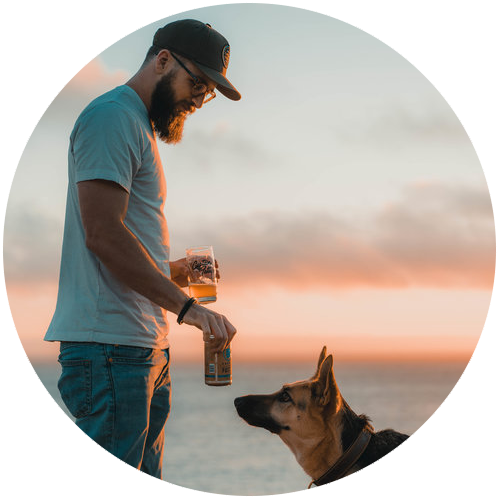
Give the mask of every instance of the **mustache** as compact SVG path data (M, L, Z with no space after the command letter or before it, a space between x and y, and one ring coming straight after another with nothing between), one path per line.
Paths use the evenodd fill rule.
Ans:
M188 115L193 114L196 110L196 108L193 103L185 100L184 100L177 102L176 107L176 108L180 109L180 113L184 113Z

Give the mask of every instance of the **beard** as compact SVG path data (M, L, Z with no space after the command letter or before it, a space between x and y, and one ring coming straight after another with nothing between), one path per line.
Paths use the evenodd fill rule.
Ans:
M162 78L157 84L152 94L151 105L149 115L154 129L160 139L168 144L175 144L181 141L183 133L185 120L187 115L186 110L190 113L193 112L193 103L184 100L176 102L172 85L175 73L170 73L162 77Z

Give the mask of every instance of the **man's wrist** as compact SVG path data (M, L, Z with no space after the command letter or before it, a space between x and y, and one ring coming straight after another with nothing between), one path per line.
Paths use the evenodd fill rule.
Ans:
M177 320L177 322L180 326L183 322L183 319L188 310L190 309L193 304L197 303L196 299L192 297L187 300L179 313Z

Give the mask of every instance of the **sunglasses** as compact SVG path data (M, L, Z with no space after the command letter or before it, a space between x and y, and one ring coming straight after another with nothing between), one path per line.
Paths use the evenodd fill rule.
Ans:
M195 96L203 95L207 94L206 95L203 101L203 105L210 101L216 97L216 93L213 91L208 91L208 85L202 81L199 77L194 74L171 52L172 56L179 64L189 75L192 79L194 83L192 91Z

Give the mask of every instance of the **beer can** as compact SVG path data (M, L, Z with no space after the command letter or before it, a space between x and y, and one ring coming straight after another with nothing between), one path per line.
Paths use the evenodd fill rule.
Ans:
M231 350L229 346L221 352L212 353L209 349L209 344L205 342L205 384L211 386L222 386L231 385L232 381L232 373Z

